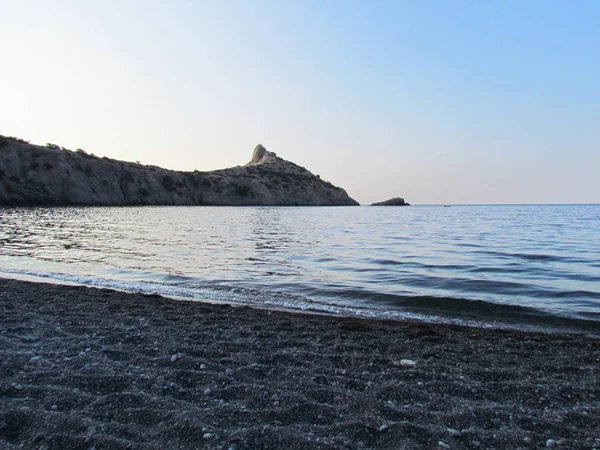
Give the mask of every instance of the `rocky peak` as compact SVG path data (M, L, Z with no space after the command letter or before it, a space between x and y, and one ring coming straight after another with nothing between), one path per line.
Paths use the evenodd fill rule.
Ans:
M276 153L267 151L265 147L260 144L254 148L252 159L248 165L258 164L262 164L272 157L277 157Z

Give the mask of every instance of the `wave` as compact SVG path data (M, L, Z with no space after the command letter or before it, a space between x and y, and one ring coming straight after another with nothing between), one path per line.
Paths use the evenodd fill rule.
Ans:
M580 312L576 317L517 304L501 304L482 300L424 295L405 295L373 292L368 290L327 288L325 292L315 293L318 300L302 295L269 289L243 286L221 282L201 282L192 277L164 274L152 281L127 281L91 276L17 269L0 269L0 272L17 278L21 276L32 277L37 281L46 280L54 282L146 294L154 294L183 300L202 301L237 304L263 308L282 308L292 310L317 312L326 314L397 320L413 320L440 323L449 323L489 328L514 328L543 331L567 331L600 334L600 312Z

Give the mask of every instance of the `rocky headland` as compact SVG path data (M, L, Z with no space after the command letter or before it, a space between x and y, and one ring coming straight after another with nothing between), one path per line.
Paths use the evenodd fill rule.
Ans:
M204 172L199 171L185 172L94 156L80 149L73 151L51 144L44 146L33 145L23 140L0 135L0 205L11 206L48 206L71 205L94 206L169 205L244 206L348 206L359 205L345 191L300 166L279 157L260 145L255 148L251 161L243 166Z
M398 197L394 197L396 198L392 198L385 201L373 203L371 206L410 206L410 203L406 202L404 198Z

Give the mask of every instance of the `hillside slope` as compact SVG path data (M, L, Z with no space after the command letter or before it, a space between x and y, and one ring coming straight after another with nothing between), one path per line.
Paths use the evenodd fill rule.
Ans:
M97 205L114 206L137 205L206 205L239 206L342 206L359 205L344 190L321 179L302 167L278 157L260 145L256 147L251 162L244 166L205 172L182 172L94 156L80 150L72 151L52 145L37 146L15 138L8 138L0 135L0 205L24 206L29 205Z

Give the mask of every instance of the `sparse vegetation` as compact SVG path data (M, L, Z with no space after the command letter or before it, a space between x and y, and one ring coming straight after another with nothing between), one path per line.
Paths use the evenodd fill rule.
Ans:
M193 172L185 172L184 175L185 179L191 186L195 188L199 185L199 181L197 173Z
M79 148L77 149L73 152L87 159L97 159L97 157L93 154L89 154L85 151L82 149Z
M52 170L54 166L52 164L48 163L44 163L44 169L48 171Z
M45 146L46 147L50 149L59 149L61 148L57 145L52 143L46 143Z
M29 144L29 141L26 141L22 139L16 137L12 137L0 135L0 148L1 148L7 145L11 142L15 142L20 143Z
M122 171L119 177L119 181L122 189L123 188L128 187L130 184L134 182L134 178L131 172L127 171Z

